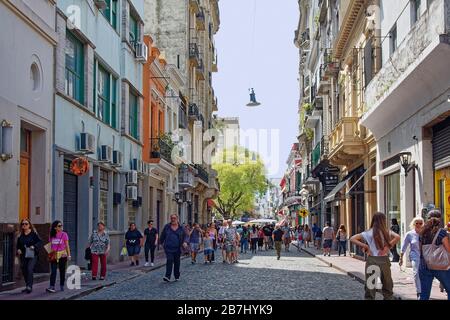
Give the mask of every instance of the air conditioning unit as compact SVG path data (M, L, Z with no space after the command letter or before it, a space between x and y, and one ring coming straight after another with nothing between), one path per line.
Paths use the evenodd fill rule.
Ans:
M113 159L112 164L116 167L122 167L123 165L123 156L122 152L115 150L113 152Z
M147 62L148 56L148 48L146 44L142 42L137 42L135 47L136 59L137 61L146 62Z
M131 171L127 172L127 184L130 185L137 185L138 183L138 172L136 171Z
M107 145L103 145L101 146L100 161L105 162L112 162L113 158L113 151L111 147Z
M132 162L132 167L131 165L132 170L136 171L141 174L143 173L143 162L141 160L137 159L133 159Z
M80 151L87 154L94 154L95 152L95 136L91 134L83 132L80 135L80 144L79 151Z
M99 8L97 9L103 10L107 8L107 4L106 0L94 0L95 5Z
M138 197L138 190L137 186L127 186L127 200L132 200L137 201Z

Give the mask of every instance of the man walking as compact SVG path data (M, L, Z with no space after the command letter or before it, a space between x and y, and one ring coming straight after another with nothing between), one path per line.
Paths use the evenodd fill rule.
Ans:
M224 233L224 237L225 241L224 241L226 252L226 258L225 260L230 264L234 262L235 250L236 245L237 233L236 229L232 226L232 219L228 220L228 228L225 229Z
M323 241L324 239L323 246L323 253L325 257L328 253L328 256L330 256L330 252L331 250L332 244L335 238L335 234L334 229L329 225L331 225L329 221L328 223L327 221L326 226L323 230Z
M266 252L269 248L270 250L270 239L272 236L272 231L268 223L263 227L264 239L264 243Z
M192 230L190 232L190 236L189 240L191 251L191 263L194 264L196 263L196 258L200 248L200 244L202 235L202 231L198 223L194 223Z
M272 238L274 242L277 256L277 260L280 260L281 252L283 237L283 231L281 230L279 225L276 225L275 229L272 234Z
M182 247L186 248L187 244L184 240L184 233L183 228L179 225L177 213L170 216L170 223L166 224L161 235L160 241L163 246L166 256L167 260L166 267L166 273L163 279L166 282L170 282L172 271L173 270L175 281L178 281L180 277L180 269L181 249Z
M156 247L158 242L158 231L157 229L153 227L153 220L149 220L148 223L148 228L144 229L145 247L145 252L144 250L145 256L145 261L146 261L144 266L147 267L149 266L149 253L150 251L151 261L150 266L154 266L155 252Z

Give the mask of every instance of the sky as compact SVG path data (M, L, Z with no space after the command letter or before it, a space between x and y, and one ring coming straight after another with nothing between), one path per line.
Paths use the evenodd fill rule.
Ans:
M241 144L260 153L266 165L268 178L282 177L287 168L286 161L293 143L297 142L298 128L298 101L299 95L298 76L298 50L293 43L294 33L298 25L299 13L298 0L219 0L221 23L220 28L215 38L215 42L218 53L218 72L213 77L215 92L218 99L218 117L239 117L241 129L249 134L253 128L258 138L257 144L250 144L245 134L241 134ZM249 101L249 87L255 88L256 98L262 105L253 109L245 106ZM267 139L263 136L264 129L267 133Z

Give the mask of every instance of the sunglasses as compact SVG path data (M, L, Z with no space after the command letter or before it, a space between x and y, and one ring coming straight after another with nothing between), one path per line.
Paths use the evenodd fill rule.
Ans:
M421 222L416 222L415 225L423 225L423 223Z
M27 225L29 225L29 223L24 222L26 223L21 223L22 226Z
M61 224L56 226L59 228L63 227L62 226Z

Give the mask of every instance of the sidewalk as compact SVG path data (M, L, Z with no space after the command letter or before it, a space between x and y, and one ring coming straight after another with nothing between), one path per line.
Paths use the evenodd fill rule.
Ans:
M331 257L325 256L323 255L322 251L311 247L307 248L302 248L303 251L313 256L332 267L333 267L347 274L351 277L364 284L365 280L365 262L356 258L351 257L347 255L346 257L342 256L339 257L336 251L331 251ZM411 268L407 268L405 272L401 271L397 263L392 263L391 272L394 284L394 296L396 299L407 300L417 300L416 292ZM447 296L445 292L444 293L440 292L439 285L439 281L434 280L430 300L446 300Z
M125 261L114 264L108 264L107 275L106 279L102 281L98 280L95 281L91 280L91 272L88 270L82 270L81 290L69 290L66 285L64 292L59 291L59 273L57 276L56 286L57 292L52 294L45 291L49 284L49 281L45 281L34 284L32 294L26 294L21 292L25 287L19 288L9 291L0 292L0 300L71 300L76 299L101 289L107 287L130 280L148 272L164 267L166 263L164 251L162 250L155 253L154 267L144 267L145 259L141 255L140 264L138 267L131 267L129 258L125 257Z

